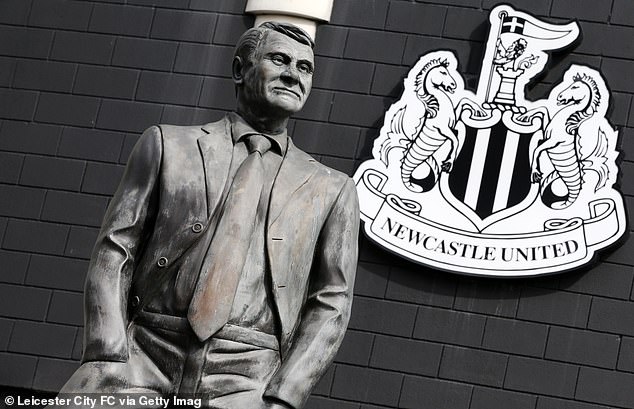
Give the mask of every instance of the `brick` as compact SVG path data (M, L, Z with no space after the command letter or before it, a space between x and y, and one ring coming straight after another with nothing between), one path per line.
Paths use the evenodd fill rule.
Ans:
M501 387L503 383L507 361L507 356L501 354L490 352L459 347L445 346L443 352L440 364L439 377L447 379L491 386Z
M390 63L397 64L401 62L405 47L406 35L402 34L356 29L350 29L344 55L345 58L356 59L373 62Z
M89 28L91 32L137 36L146 36L149 34L154 14L152 9L145 7L138 7L127 5L101 4L95 3L92 15Z
M204 79L198 105L202 107L216 108L217 109L232 110L236 106L235 85L231 79L209 77Z
M92 8L92 4L87 2L82 2L62 0L33 0L33 4L29 19L29 25L33 26L79 30L85 30L88 26L89 21Z
M330 389L334 375L337 365L331 365L326 372L318 382L315 386L312 392L313 394L322 395L330 395Z
M108 67L90 66L80 66L77 75L73 91L77 94L82 94L106 97L129 99L133 98L136 90L139 74L137 70Z
M625 36L630 36L634 34L634 28L585 22L580 22L581 30L584 34L584 41L581 42L576 50L577 52L591 54L620 58L630 58L634 57L634 45L627 41L624 41Z
M40 255L33 255L28 266L28 274L26 278L26 284L35 286L67 290L79 291L83 291L85 278L88 265L87 261L65 258L67 257L55 257Z
M569 19L572 14L578 19L602 22L607 22L610 16L612 7L612 0L553 0L551 11L551 16Z
M620 335L627 335L634 336L634 303L601 298L594 298L587 328L603 332L614 333Z
M198 10L213 11L225 13L233 13L242 14L245 9L247 0L215 0L214 2L210 2L206 0L191 0L190 5L190 9L194 10Z
M0 86L5 87L10 87L14 74L15 68L17 64L16 59L10 58L0 57Z
M6 232L6 227L8 222L7 218L4 218L0 217L0 239L4 236L5 230ZM0 244L1 244L1 240L0 240Z
M233 56L233 47L211 45L193 44L181 44L178 50L174 67L175 72L216 76L231 78L231 63Z
M79 363L65 360L46 358L43 357L39 359L33 385L34 390L45 391L58 392L65 383L79 367Z
M14 352L33 354L62 358L70 358L74 341L76 329L71 327L53 324L37 322L16 321L9 346L9 351Z
M20 181L22 185L71 190L78 190L81 182L85 166L84 162L75 160L49 157L35 156L27 156L24 165Z
M416 312L416 307L399 303L355 297L354 306L349 326L352 329L365 330L380 333L402 336L410 336L414 323Z
M26 24L28 17L29 12L31 8L31 1L19 0L5 0L0 3L0 23L17 24L21 25Z
M612 91L622 91L632 93L634 90L634 86L627 80L627 76L622 75L623 72L631 72L634 67L634 63L629 60L625 60L609 58L604 58L601 67L602 74L606 77Z
M544 16L548 16L550 12L551 4L551 0L511 0L506 3L513 5L517 9L530 11L532 14ZM500 2L496 0L483 0L482 8L486 10L490 10ZM570 19L570 16L567 16L566 19Z
M19 178L24 156L22 155L4 152L0 152L0 183L9 183L13 184L17 182ZM0 197L0 202L2 199Z
M155 70L170 71L174 63L177 47L176 43L166 41L120 37L117 41L112 60L112 65L119 66L137 68L142 68Z
M634 175L634 163L630 162L621 162L620 169L623 174L623 179L627 180L631 180ZM622 184L621 189L622 193L626 195L634 195L634 187L631 187L630 184ZM631 117L634 110L634 108L631 108L630 113Z
M335 94L330 116L331 121L336 123L368 127L375 127L379 125L382 120L390 102L387 98L365 95L338 93Z
M166 123L176 125L185 125L189 126L195 124L204 124L216 121L224 117L226 111L210 109L203 109L190 107L176 106L165 106L160 121L162 123ZM133 143L131 138L127 138L120 158L120 163L125 163L130 153Z
M391 370L401 373L409 373L434 377L438 374L443 346L439 344L385 336L377 336L372 351L372 357L369 365L375 368Z
M348 29L344 27L338 27L324 24L318 26L316 34L314 53L319 56L339 57L343 57L344 49L348 34Z
M8 345L13 326L13 320L4 319L0 319L0 351L5 351Z
M629 111L631 103L632 98L630 94L613 92L612 91L610 105L612 108L608 118L614 125L625 126L628 121Z
M544 76L542 82L556 84L562 82L565 72L569 69L572 64L584 65L597 70L601 71L602 58L598 56L592 56L573 53L569 54L564 51L562 57L554 59L557 61L550 66ZM607 81L611 83L609 76Z
M69 227L56 224L31 221L21 220L10 220L7 226L3 244L3 248L11 250L29 251L48 254L55 254L59 255L63 253Z
M591 298L585 295L557 292L545 289L536 289L528 288L522 292L517 315L518 318L553 324L565 325L579 327L585 327L589 315Z
M310 396L306 404L305 409L359 409L359 404L355 403L332 399L330 398L314 396Z
M15 76L13 82L14 87L19 88L47 91L67 92L71 91L75 73L75 64L35 60L18 60Z
M114 46L115 41L115 37L107 35L73 32L58 31L56 34L52 50L52 58L67 61L97 64L109 64Z
M447 12L447 8L433 5L407 2L392 2L387 16L386 29L393 31L397 31L438 36L442 34L445 19Z
M81 360L82 356L83 346L83 328L79 328L76 335L72 354L71 356L73 360Z
M538 357L543 356L546 344L548 332L548 327L545 325L504 319L488 318L487 320L483 342L483 346L496 351Z
M620 371L634 372L634 338L626 337L622 337L621 341L621 345L619 353L617 369L622 370Z
M363 262L358 263L354 293L358 295L364 295L374 297L383 298L385 294L387 286L389 273L389 266Z
M563 276L560 285L562 289L591 295L595 295L613 298L628 299L632 285L634 273L630 267L614 264L604 262L585 272Z
M248 16L220 14L215 28L215 32L213 36L213 43L216 44L235 46L243 33L249 28L253 26L252 17Z
M120 165L90 163L87 168L83 184L82 185L82 192L89 193L109 195L113 195L117 188L124 172L124 167ZM90 218L96 222L95 226L99 226L103 213L99 214L99 220ZM99 207L101 210L101 203ZM97 214L94 215L96 218Z
M333 103L334 93L329 91L315 90L313 89L302 110L294 115L294 118L301 119L309 119L319 121L327 121Z
M395 267L391 269L391 273L386 294L386 298L420 304L432 305L446 307L452 306L454 301L455 287L455 280L443 273L427 272L421 272L418 267L413 267L409 269Z
M610 22L615 24L634 25L634 5L631 1L627 0L614 0L613 4L612 11L610 18Z
M198 101L203 80L197 76L177 74L170 74L154 72L143 72L140 77L139 84L136 95L136 99L142 101L188 105L196 105Z
M53 32L49 30L33 29L18 27L0 27L0 37L3 41L0 42L0 54L16 57L47 58L53 38Z
M131 4L162 7L182 9L187 7L189 4L189 0L129 0L128 3Z
M384 27L389 3L381 0L341 0L334 3L331 19L331 24L355 27L377 28L379 29Z
M52 297L46 321L50 323L55 323L79 326L83 325L84 321L83 312L83 294L63 291L54 291Z
M479 280L463 279L458 284L454 306L455 309L498 316L509 317L514 317L517 310L520 293L520 286L504 281L483 281Z
M374 340L374 335L368 333L348 330L336 357L335 362L361 365L367 365L370 359L370 356Z
M482 340L485 327L486 318L478 315L421 306L416 319L416 325L414 329L414 338L446 343L470 346L479 346Z
M359 129L354 127L336 125L324 123L319 123L297 120L293 135L293 140L296 145L307 152L314 154L320 154L347 157L353 157L355 153L356 147L358 141Z
M576 401L572 401L540 396L538 399L538 401L536 409L611 409L606 406L589 404Z
M216 24L216 20L217 16L215 14L191 12L162 9L157 9L155 14L150 37L162 39L184 41L210 43Z
M137 102L103 100L101 108L97 120L97 127L104 129L132 132L140 132L159 122L162 108L160 105Z
M455 54L459 63L459 71L464 74L467 73L479 74L482 64L482 45L462 40L430 37L431 36L408 35L405 47L402 63L408 66L413 66L419 59L424 54L440 49L449 49Z
M64 255L77 258L89 259L98 235L99 229L82 227L76 226L72 226L69 233Z
M55 154L60 139L61 127L52 125L30 123L14 121L5 121L0 130L0 149L10 151L31 153L32 154Z
M336 369L331 395L332 397L361 402L367 402L382 405L397 406L403 376L399 374L364 368L341 365Z
M117 132L103 131L94 129L76 128L67 127L63 131L58 151L58 155L72 158L110 162L117 163L121 151L125 135Z
M313 87L335 90L365 93L369 91L374 72L374 64L365 62L319 57L315 59L316 70L313 83Z
M380 64L376 64L375 72L371 87L371 93L377 95L384 96L397 97L401 95L403 91L403 82L409 71L409 68L404 67Z
M467 385L445 381L437 379L420 378L411 376L406 376L403 383L402 391L399 403L399 408L412 409L436 409L441 408L464 409L468 409L473 387Z
M39 217L45 195L45 190L29 188L18 186L4 185L0 185L0 215L13 217L30 218L35 219Z
M456 39L463 39L468 40L483 41L487 38L489 27L488 20L482 12L478 10L463 8L448 8L447 15L444 24L443 36Z
M37 361L37 357L4 353L0 353L0 384L11 387L26 388L31 388L35 372Z
M24 253L12 252L0 250L0 263L3 267L2 272L0 275L0 282L19 284L23 283L26 275L27 269L29 265L30 256Z
M32 120L37 101L37 92L8 89L0 89L0 118L4 118L22 120Z
M575 397L580 400L629 408L634 406L634 390L631 386L634 381L634 375L599 369L582 367L579 374L579 380Z
M504 384L505 389L562 397L572 398L574 395L578 371L578 367L566 364L546 361L530 358L526 358L511 356L509 359L506 376Z
M94 126L100 102L98 98L60 94L54 94L42 93L40 97L35 117L37 121L69 125L84 126L89 127Z
M45 200L41 219L45 221L58 222L79 225L85 225L95 227L99 227L103 218L108 201L108 198L77 193L53 191L49 191ZM68 209L74 209L70 213Z
M50 291L18 285L0 284L0 314L4 317L23 319L39 320L43 320L46 314L50 297Z
M328 167L335 169L349 176L352 176L356 167L356 165L354 161L350 159L341 158L329 156L322 156L319 160L320 162Z
M506 391L498 389L482 388L474 388L470 409L510 408L517 409L534 409L535 407L537 398L529 395Z
M545 357L549 359L571 363L615 369L619 352L620 342L619 336L559 327L551 327L549 334Z

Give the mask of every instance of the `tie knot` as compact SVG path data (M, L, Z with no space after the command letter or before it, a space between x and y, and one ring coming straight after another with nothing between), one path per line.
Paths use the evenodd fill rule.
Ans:
M249 153L258 152L262 155L268 151L271 147L271 142L266 136L259 134L252 134L247 137L246 142L247 148Z

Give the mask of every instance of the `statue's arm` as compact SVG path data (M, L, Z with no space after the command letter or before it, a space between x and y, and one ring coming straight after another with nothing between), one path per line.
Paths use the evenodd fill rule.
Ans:
M83 362L100 360L125 362L128 358L126 331L127 323L127 302L129 288L139 249L151 228L150 224L156 211L158 177L162 154L162 143L161 132L158 127L152 127L145 131L137 143L129 159L125 172L118 188L110 203L93 251L85 285L84 305L85 317Z
M283 358L281 366L268 385L265 395L285 402L292 408L297 409L301 407L316 384L328 368L335 356L344 336L350 316L353 294L354 281L357 267L359 219L359 207L356 189L352 180L348 179L344 185L322 229L311 272L311 282L301 319L292 341L292 347Z

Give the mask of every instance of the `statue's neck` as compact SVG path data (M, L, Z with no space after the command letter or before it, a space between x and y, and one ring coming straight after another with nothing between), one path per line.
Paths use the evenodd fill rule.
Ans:
M277 134L281 133L286 129L288 122L288 116L281 116L283 117L274 116L269 113L261 112L256 109L247 107L243 104L238 103L236 111L251 127L260 132L268 134Z

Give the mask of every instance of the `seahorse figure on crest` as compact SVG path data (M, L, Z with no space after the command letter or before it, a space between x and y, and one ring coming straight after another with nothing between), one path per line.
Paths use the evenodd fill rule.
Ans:
M488 115L477 103L466 97L462 98L455 107L451 97L457 89L456 76L460 75L447 59L439 52L426 62L416 76L414 84L414 92L419 103L412 106L405 105L399 108L392 117L387 137L382 143L379 149L380 160L389 167L388 154L396 148L404 150L401 162L401 179L406 188L414 192L425 192L430 190L436 185L441 171L450 172L459 151L459 141L456 135L456 122L463 110L468 109L477 117L484 117ZM446 142L450 144L449 152L440 166L434 155ZM408 129L405 118L413 113L417 118L417 123ZM413 172L420 168L420 174L427 174L422 178L416 178Z

